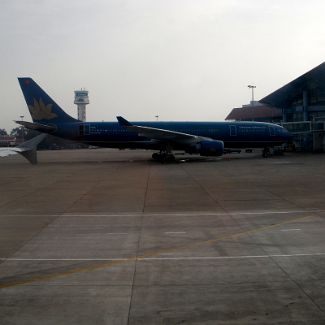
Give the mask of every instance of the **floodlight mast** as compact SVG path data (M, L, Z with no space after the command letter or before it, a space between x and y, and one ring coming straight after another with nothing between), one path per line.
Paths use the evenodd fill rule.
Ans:
M24 130L25 132L24 127L22 124L21 129L21 138L22 140L20 141L24 142L25 141L24 138L25 138L24 135ZM24 116L25 115L20 115L21 120L23 123Z
M248 88L250 88L252 92L252 105L254 102L254 89L257 87L254 85L248 85Z

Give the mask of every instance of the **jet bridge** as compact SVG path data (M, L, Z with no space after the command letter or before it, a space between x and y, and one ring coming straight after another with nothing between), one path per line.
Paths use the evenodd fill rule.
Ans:
M296 150L300 151L325 152L325 119L323 120L314 119L314 121L308 121L292 122L282 123L281 125L287 129L294 137L294 141Z

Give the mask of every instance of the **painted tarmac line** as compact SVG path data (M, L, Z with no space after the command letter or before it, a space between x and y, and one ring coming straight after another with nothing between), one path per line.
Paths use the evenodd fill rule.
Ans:
M168 213L154 213L132 214L62 214L63 217L67 216L67 217L71 216L90 217L133 217L150 216L154 217L159 216L173 216L177 217L196 216L226 216L230 215L234 216L247 215L254 215L285 214L308 213L318 213L325 212L325 210L293 210L277 211L270 210L266 211L262 211L234 212L228 211L230 212L201 212L177 213L172 212Z
M279 231L286 232L297 231L301 231L301 229L295 228L293 229L282 229Z
M325 212L325 210L321 209L308 209L304 210L291 210L277 211L269 210L257 211L253 211L215 212L214 211L206 212L199 211L193 212L179 213L175 212L163 213L148 213L150 212L142 213L97 213L99 214L93 213L89 214L81 213L71 213L49 214L6 214L1 216L24 217L29 217L33 216L40 217L42 216L47 217L127 217L158 216L180 216L178 217L187 216L225 216L230 215L234 216L247 215L254 215L283 214L306 213L320 213Z
M292 257L306 257L321 256L325 256L325 252L318 253L307 253L285 254L256 255L218 256L188 256L190 257L183 256L179 256L171 257L173 256L165 257L135 257L131 260L143 261L168 260L216 260L239 259L254 259L269 258ZM78 261L82 262L93 261L130 261L130 258L0 258L1 261L37 261L35 262L44 261Z
M181 232L183 231L177 232L169 231L171 232L164 232L164 234L186 234L186 232Z
M325 253L300 253L296 254L282 254L260 255L255 255L233 256L217 256L211 257L207 256L189 257L154 257L142 258L138 258L136 259L140 261L147 260L213 260L246 259L253 259L270 258L291 257L306 257L321 256L325 256Z

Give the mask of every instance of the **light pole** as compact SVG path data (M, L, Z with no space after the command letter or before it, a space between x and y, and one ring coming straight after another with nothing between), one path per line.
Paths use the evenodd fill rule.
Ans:
M21 128L22 142L24 142L24 127L22 124ZM22 122L23 122L24 116L25 115L21 115L20 117Z
M252 92L252 105L254 105L254 89L257 87L254 85L248 85L248 88L250 88Z

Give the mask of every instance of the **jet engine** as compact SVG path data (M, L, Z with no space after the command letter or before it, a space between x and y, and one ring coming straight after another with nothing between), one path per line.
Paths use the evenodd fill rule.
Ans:
M202 156L219 156L223 155L224 151L224 145L223 141L213 140L209 141L201 141L201 142L197 144L198 153Z

